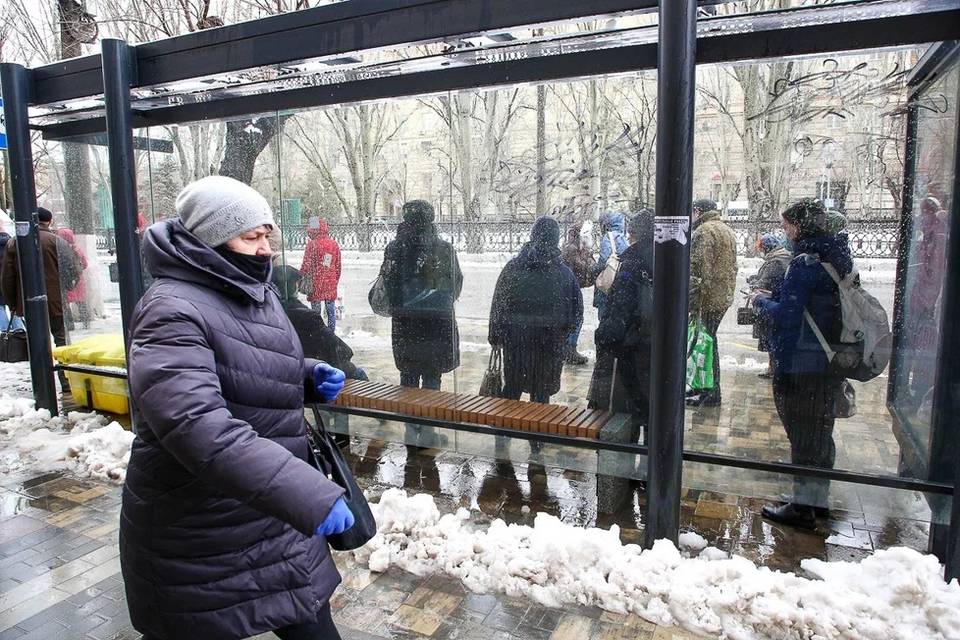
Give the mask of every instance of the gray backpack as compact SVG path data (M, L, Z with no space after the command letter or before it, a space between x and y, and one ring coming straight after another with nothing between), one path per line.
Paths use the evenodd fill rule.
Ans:
M854 269L845 278L841 278L835 268L828 263L819 262L838 286L842 318L842 326L839 343L833 345L829 344L808 311L804 309L804 316L820 343L830 364L830 371L845 378L866 382L880 375L888 365L892 350L892 335L887 313L877 299L861 286L858 272Z

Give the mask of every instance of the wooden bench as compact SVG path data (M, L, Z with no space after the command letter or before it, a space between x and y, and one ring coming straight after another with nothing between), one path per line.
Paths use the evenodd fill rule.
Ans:
M616 416L606 411L439 391L404 387L398 385L378 382L348 380L335 404L342 407L382 411L409 417L475 424L531 432L583 438L599 439L602 428Z

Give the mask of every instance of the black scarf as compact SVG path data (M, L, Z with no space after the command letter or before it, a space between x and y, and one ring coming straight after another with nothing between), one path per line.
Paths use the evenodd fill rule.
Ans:
M215 248L215 251L222 257L242 272L257 281L266 283L270 280L272 260L270 256L261 256L244 254L229 249L224 245Z

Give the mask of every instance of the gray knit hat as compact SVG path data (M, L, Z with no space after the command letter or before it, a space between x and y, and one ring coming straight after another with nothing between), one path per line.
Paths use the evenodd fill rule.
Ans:
M265 198L250 186L232 178L221 176L208 176L185 186L176 199L176 211L183 225L207 246L216 247L241 234L262 225L275 226L272 209Z

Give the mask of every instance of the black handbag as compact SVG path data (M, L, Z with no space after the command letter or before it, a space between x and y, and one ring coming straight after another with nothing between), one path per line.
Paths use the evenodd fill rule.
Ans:
M307 423L307 437L310 448L309 462L329 479L345 489L343 499L355 518L354 526L340 534L328 536L327 541L332 548L341 551L357 549L373 538L377 531L377 525L369 505L354 477L341 451L324 425L318 410L314 405L313 410L317 426Z
M26 331L22 329L12 330L13 322L13 315L6 329L0 333L0 361L9 363L20 362L28 360L28 351Z
M503 383L502 370L502 349L499 347L493 347L490 356L488 366L481 383L478 395L490 397L500 397L502 390Z
M371 308L375 314L384 317L391 317L392 313L384 276L380 274L372 286L368 294L368 301Z

